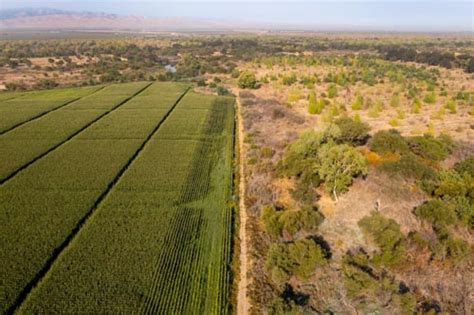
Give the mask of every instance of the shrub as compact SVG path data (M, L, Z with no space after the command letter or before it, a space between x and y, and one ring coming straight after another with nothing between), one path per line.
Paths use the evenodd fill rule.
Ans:
M262 209L261 219L267 233L272 237L277 238L282 236L283 231L285 231L292 235L302 231L309 232L316 231L319 226L323 221L323 217L320 212L313 208L307 208L300 210L286 210L278 211L272 206L264 206Z
M400 104L400 95L398 93L394 93L391 98L390 102L390 106L393 107L398 107Z
M383 215L378 212L374 212L369 216L367 216L360 220L358 224L366 234L370 235L380 249L380 253L375 254L373 259L376 264L381 264L387 266L394 266L401 263L405 260L406 250L404 243L405 242L405 238L403 234L400 230L399 224L392 219L385 218Z
M320 111L318 112L316 97L315 97L314 93L311 93L308 97L308 112L311 114L318 114L322 113Z
M388 123L389 123L390 126L395 127L399 126L399 122L397 118L391 118Z
M408 153L401 156L400 160L396 161L389 161L383 162L380 166L380 170L388 172L400 176L404 178L411 178L417 180L427 180L436 178L436 174L433 169L427 166L420 161L419 157L411 153Z
M416 97L413 101L412 106L412 113L418 114L418 112L419 114L422 107L422 105L419 99L417 98Z
M457 172L461 174L463 173L467 173L473 177L474 177L474 155L473 155L455 164L454 168Z
M455 208L450 204L444 201L436 199L434 199L426 202L415 209L415 214L420 217L430 222L435 226L443 226L450 225L456 222L456 217Z
M232 69L231 76L233 78L238 78L240 75L240 71L238 69L234 69L233 71Z
M457 107L456 103L452 98L445 103L445 108L452 114L458 113L457 112Z
M292 75L283 75L282 78L282 83L285 85L289 86L297 82L297 78L295 74L290 74Z
M442 171L439 175L439 182L437 187L434 192L436 196L445 197L454 197L463 196L461 197L472 195L474 198L474 180L470 175L465 173L461 174L457 172L453 171Z
M368 132L370 128L368 124L360 122L361 121L356 121L348 117L342 117L333 122L340 128L340 136L336 140L341 143L348 143L357 145L361 145L365 143L369 137Z
M220 96L224 96L231 95L230 91L226 88L221 86L218 86L216 90L217 94L218 95Z
M337 86L333 83L329 84L329 85L327 89L327 94L329 98L333 98L337 96L338 94L337 90Z
M362 96L361 95L357 95L355 100L354 101L351 105L351 108L354 110L361 110L363 107L364 101Z
M304 310L302 306L298 305L296 305L294 301L287 301L282 298L278 298L274 299L271 303L268 308L268 315L295 315L304 314Z
M369 146L371 150L381 155L384 155L394 153L402 154L408 152L409 149L408 144L404 137L395 129L379 131L369 140Z
M323 135L314 131L307 131L301 135L298 139L291 143L286 149L280 162L277 167L281 174L288 176L299 176L304 172L312 169L317 157L317 152L324 140Z
M238 81L238 85L240 88L247 89L253 89L257 88L257 81L255 76L253 73L245 71L240 74Z
M430 135L426 135L422 136L419 136L408 138L408 144L412 152L423 158L436 161L443 160L449 155L450 151L448 146L441 140L437 139Z
M320 185L321 181L317 172L306 172L301 175L297 181L295 188L291 190L292 197L303 204L308 204L310 205L314 203L318 196L318 195L314 189Z
M290 243L280 243L272 244L267 254L265 263L265 267L272 275L277 273L280 283L284 274L297 276L303 280L307 280L314 271L316 267L320 266L326 263L324 250L312 240L308 239L300 239ZM275 268L278 268L279 272L274 272Z
M366 253L360 250L355 253L349 253L344 256L342 264L342 270L344 277L344 283L349 297L354 298L359 296L370 297L374 296L380 287L371 267L370 266L370 258Z
M436 101L436 96L434 92L429 92L431 93L427 93L424 98L424 102L428 104L434 104Z

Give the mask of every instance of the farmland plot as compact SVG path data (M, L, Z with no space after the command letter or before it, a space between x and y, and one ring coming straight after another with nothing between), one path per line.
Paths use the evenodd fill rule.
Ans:
M190 92L182 100L104 199L74 239L58 258L46 276L30 294L20 308L21 313L63 312L104 313L222 314L228 313L229 275L232 210L230 204L232 176L233 120L233 99L199 95Z
M77 88L63 89L35 92L13 93L8 93L0 94L0 134L1 134L23 123L41 116L47 113L67 105L101 89L101 87L86 87L84 88Z
M115 122L101 118L58 147L33 163L0 186L0 237L2 244L0 255L0 312L11 311L17 307L29 291L42 276L59 253L94 208L96 204L119 177L151 134L162 122L166 114L172 110L187 88L183 85L167 88L167 84L157 83L151 86L156 92L140 100L141 94L129 101L138 104L149 103L150 107L146 121L132 120L125 124L119 123L127 120L131 109L121 111L114 116ZM81 103L81 109L66 109L81 117L106 106L92 103L89 109ZM34 142L54 135L54 129L49 134L46 123L38 132L46 131L37 140L33 128L27 139ZM142 130L131 138L117 138L117 135L126 135L130 128ZM158 109L153 109L153 101L162 104ZM168 100L168 106L160 102L161 97ZM27 151L20 142L17 149ZM143 88L147 84L141 84L136 88ZM155 89L155 85L162 88ZM8 133L3 136L12 135ZM58 133L63 129L59 128Z
M0 159L2 163L0 166L0 184L18 171L39 157L60 145L83 129L120 106L132 97L137 94L150 84L141 82L137 83L114 85L108 86L93 94L71 103L38 119L30 121L0 136ZM43 97L36 101L37 104L43 101Z

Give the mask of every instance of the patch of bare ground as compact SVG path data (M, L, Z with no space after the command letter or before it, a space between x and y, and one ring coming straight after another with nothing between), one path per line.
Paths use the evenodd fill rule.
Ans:
M413 186L407 183L390 178L386 175L372 171L370 175L365 179L357 179L350 188L348 192L340 196L337 203L332 200L326 193L322 193L322 197L319 203L321 212L325 215L325 219L323 223L320 227L320 232L331 246L336 257L340 257L350 249L367 245L363 234L358 225L359 220L368 215L373 211L379 211L387 217L392 218L400 224L402 230L405 234L413 230L420 230L420 223L416 218L412 212L414 208L427 198L424 194L420 192Z

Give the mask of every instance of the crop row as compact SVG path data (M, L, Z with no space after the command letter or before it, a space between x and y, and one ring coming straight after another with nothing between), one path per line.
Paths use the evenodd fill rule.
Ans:
M57 312L106 313L137 313L184 314L227 314L232 210L229 205L232 167L233 100L198 95L191 92L187 94L123 175L51 269L47 276L29 296L21 310L27 313ZM195 128L185 128L183 135L174 125L187 126L182 117L187 117L187 123ZM196 110L205 116L196 120Z
M94 207L97 201L107 190L151 133L160 123L166 114L164 103L159 109L152 109L153 99L158 103L163 97L169 100L168 111L185 90L185 85L177 89L168 89L157 90L156 94L147 96L142 102L140 94L124 105L134 102L138 104L146 103L150 104L149 116L145 123L148 128L143 128L144 121L128 119L131 109L114 112L113 121L102 118L56 149L35 162L0 186L0 237L2 244L0 255L0 313L14 306L21 301L21 295L38 276L68 237L77 226ZM142 130L134 134L133 138L118 138L114 135L126 135L132 129ZM80 110L68 109L77 115L90 110L85 108ZM29 152L20 143L16 150ZM50 133L46 133L44 137L54 137L54 129ZM91 107L105 106L105 101L99 105L90 103ZM130 92L125 84L126 93Z
M83 98L64 107L20 126L0 136L0 159L2 162L0 165L0 183L9 177L23 167L62 143L92 123L111 112L129 98L141 90L146 87L147 83L142 82L120 85L114 85L108 86L98 92Z

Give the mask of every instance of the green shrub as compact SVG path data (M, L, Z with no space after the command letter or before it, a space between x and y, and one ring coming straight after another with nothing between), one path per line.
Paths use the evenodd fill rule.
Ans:
M379 168L383 171L398 175L404 178L411 178L417 180L428 180L436 178L436 174L434 170L421 162L419 157L411 153L408 153L401 156L400 160L396 161L388 161L381 164Z
M436 101L436 96L434 92L431 92L426 94L423 101L428 104L434 104Z
M369 144L370 150L379 154L384 155L392 153L397 153L401 154L406 153L409 149L408 144L404 137L395 129L379 131L370 139Z
M304 314L304 310L302 306L296 305L294 301L290 300L291 301L286 301L285 299L278 297L271 302L268 308L268 315L297 315Z
M449 147L441 139L437 139L430 135L411 137L407 139L411 151L417 155L423 158L436 161L443 160L449 155L450 151Z
M392 219L385 218L383 215L378 212L373 212L370 216L366 216L358 222L358 224L366 234L370 235L381 251L373 256L374 263L389 266L394 266L405 261L406 253L406 249L404 244L405 238L403 234L400 230L400 226Z
M369 137L368 132L370 128L368 124L360 122L361 121L356 121L348 117L342 117L333 122L340 128L340 136L336 140L340 143L348 143L356 145L361 145L365 143Z
M308 97L308 112L311 114L318 114L322 113L320 111L318 112L316 97L315 97L314 93L311 93Z
M271 236L275 238L281 237L284 231L285 231L292 235L302 231L309 232L315 232L323 220L323 217L317 209L311 208L305 208L301 210L287 210L277 211L273 206L264 206L262 209L261 219L266 232Z
M400 95L398 93L394 93L391 98L390 101L390 106L393 107L398 107L400 104Z
M370 258L366 253L360 250L355 253L349 253L344 256L342 264L342 270L344 277L344 282L347 293L350 298L363 297L370 299L374 297L380 288L380 285L376 278L372 269L370 266Z
M277 168L282 175L291 176L298 176L306 171L311 172L312 169L317 160L317 152L324 140L323 134L311 130L303 133L300 137L289 145L285 150L282 160L278 163Z
M416 298L414 294L410 292L406 292L404 293L398 294L394 296L394 303L398 305L400 312L401 315L412 315L414 314L417 302Z
M420 217L430 222L435 226L439 226L440 227L450 225L456 223L456 214L454 206L448 202L437 199L433 199L426 202L415 209L415 214Z
M333 98L337 96L338 95L337 86L333 83L329 84L329 85L327 89L327 94L329 98Z
M456 163L454 167L454 168L457 172L461 174L463 173L467 173L473 177L474 177L474 155Z
M304 204L312 205L314 203L318 196L314 188L318 187L321 182L318 172L309 171L300 175L298 179L294 188L290 191L293 198L300 202Z
M354 110L361 110L363 107L364 101L362 96L361 95L357 95L356 98L351 105L351 108Z
M413 100L412 107L412 113L418 114L419 113L420 113L422 106L422 104L418 98L416 98Z
M272 274L276 274L278 279L271 279L281 281L285 274L289 276L292 275L298 276L300 279L304 280L308 279L317 267L326 263L325 252L321 247L312 240L308 239L300 239L290 243L276 243L271 246L267 254L265 265L266 270ZM275 268L278 268L279 272L274 272Z
M474 179L470 175L465 173L461 174L457 172L453 171L441 171L439 174L439 183L437 187L434 192L436 196L445 197L471 196L474 197Z
M452 114L458 113L457 112L457 106L455 101L451 99L445 103L445 108Z
M256 75L250 72L246 71L240 74L238 81L238 85L240 88L247 89L253 89L257 88L257 81L255 76Z
M297 82L297 78L295 74L290 74L292 75L283 75L282 78L282 83L285 85L289 86Z

